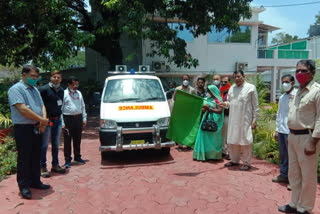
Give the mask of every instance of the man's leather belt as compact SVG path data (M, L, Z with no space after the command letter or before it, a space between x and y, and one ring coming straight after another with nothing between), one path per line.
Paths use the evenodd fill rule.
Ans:
M56 120L60 119L60 117L49 117L50 120Z
M314 130L310 129L296 130L290 129L290 133L294 134L295 135L304 135L314 132L312 131Z

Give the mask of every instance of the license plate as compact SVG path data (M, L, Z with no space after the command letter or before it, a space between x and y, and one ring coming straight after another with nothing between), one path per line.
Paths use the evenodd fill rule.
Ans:
M132 145L144 144L145 142L145 140L134 140L132 141L131 142Z

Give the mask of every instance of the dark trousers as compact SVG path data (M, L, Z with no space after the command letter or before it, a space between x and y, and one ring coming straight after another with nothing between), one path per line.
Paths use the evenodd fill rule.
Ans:
M64 138L64 151L65 161L67 162L71 162L72 158L71 157L71 150L72 152L71 145L71 140L73 141L74 159L78 159L81 158L80 147L81 141L81 137L83 124L82 115L80 114L78 115L63 115L65 125Z
M16 143L18 153L17 164L17 181L20 188L29 188L32 184L36 185L40 183L40 160L41 138L41 134L36 134L34 130L36 126L28 124L23 125L19 124L14 126L14 136Z
M280 169L280 175L287 178L288 176L288 134L278 133L278 141L279 145L280 161L281 162Z

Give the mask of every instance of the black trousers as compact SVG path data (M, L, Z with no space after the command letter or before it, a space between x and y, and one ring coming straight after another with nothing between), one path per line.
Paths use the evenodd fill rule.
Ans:
M36 185L40 183L40 160L41 140L42 134L35 134L35 126L30 124L15 124L14 127L14 136L16 143L18 153L17 164L17 181L20 189L23 188L29 188L32 184Z
M73 141L74 159L78 159L81 158L81 152L80 147L81 141L81 137L83 125L82 114L78 114L80 115L63 115L65 125L64 138L64 151L65 161L70 163L72 159L71 154L72 149L71 148L71 140Z

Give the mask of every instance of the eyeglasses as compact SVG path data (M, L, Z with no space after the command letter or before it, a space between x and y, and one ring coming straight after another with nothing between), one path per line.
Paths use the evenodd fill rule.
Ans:
M300 69L295 71L297 72L295 73L300 73L298 72L304 73L308 73L309 71L310 70L302 69L304 70Z

